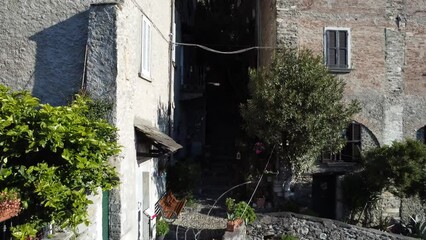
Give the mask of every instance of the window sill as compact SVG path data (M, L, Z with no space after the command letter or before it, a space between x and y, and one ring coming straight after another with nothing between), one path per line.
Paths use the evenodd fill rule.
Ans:
M139 77L148 82L152 82L152 78L146 75L141 73L140 71L138 74Z
M329 72L337 74L342 74L349 73L354 69L348 68L329 68Z

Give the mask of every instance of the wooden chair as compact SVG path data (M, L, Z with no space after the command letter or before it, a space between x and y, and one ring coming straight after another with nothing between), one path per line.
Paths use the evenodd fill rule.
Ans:
M172 191L168 191L167 193L163 195L160 199L155 205L155 212L157 216L161 216L168 222L174 222L178 217L180 213L185 205L187 201L186 199L180 200L179 200L173 195Z

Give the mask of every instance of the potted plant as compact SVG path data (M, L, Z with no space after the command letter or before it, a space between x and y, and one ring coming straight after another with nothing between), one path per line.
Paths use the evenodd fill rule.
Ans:
M1 191L0 192L0 222L6 221L7 220L13 217L18 215L21 209L21 201L19 195L17 191L12 189L10 190L6 188Z
M164 220L160 219L161 220L157 220L156 227L156 235L157 235L156 239L159 240L163 240L165 236L169 231L170 230L169 227L168 223Z
M238 227L242 225L243 221L246 224L252 223L255 220L256 216L253 208L249 206L246 202L242 201L235 203L235 199L231 198L227 198L226 200L227 214L227 226L226 230L229 231L235 231Z

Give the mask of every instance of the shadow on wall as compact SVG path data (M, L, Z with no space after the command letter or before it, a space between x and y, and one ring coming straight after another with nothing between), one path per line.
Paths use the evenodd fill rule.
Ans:
M31 40L37 43L34 79L34 85L32 90L32 94L40 99L44 103L49 103L53 105L61 105L65 104L71 99L73 95L79 91L83 74L85 49L87 38L87 32L89 11L84 11L45 29L30 37Z
M173 124L173 122L168 122L173 120L169 120L168 107L167 105L163 103L159 103L157 109L157 123L160 130L162 132L168 135L169 135L169 129ZM174 136L169 136L172 137Z

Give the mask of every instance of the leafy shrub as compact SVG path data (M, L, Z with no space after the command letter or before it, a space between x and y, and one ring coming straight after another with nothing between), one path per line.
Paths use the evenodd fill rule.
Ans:
M253 208L249 206L246 202L242 201L235 203L235 199L231 198L227 198L226 200L226 204L228 217L229 220L234 220L238 218L240 218L244 220L246 224L252 223L256 219L256 215Z
M159 220L157 220L156 227L156 232L158 236L165 236L169 231L169 226L167 222L161 219Z
M426 181L426 147L423 143L413 140L407 140L403 142L395 142L390 146L385 146L373 149L364 154L362 163L363 167L361 171L346 175L342 182L343 197L346 205L351 212L359 212L369 204L374 205L383 191L389 191L399 197L410 197L418 195L424 201L426 197L426 188L423 186Z
M395 142L390 146L385 146L371 150L365 154L364 162L365 168L365 176L371 192L378 192L384 189L391 191L398 196L402 197L419 195L423 199L425 199L426 195L424 184L426 181L426 146L421 142L413 140L407 140L404 142Z
M13 92L4 86L0 86L0 192L6 188L18 190L22 201L28 203L28 208L24 210L21 219L25 224L13 228L14 234L27 233L34 237L36 231L50 223L54 223L64 228L69 227L73 228L82 223L88 224L87 206L92 203L88 198L87 193L97 193L98 189L109 190L118 184L118 176L116 171L107 161L109 157L119 152L119 147L116 141L116 129L104 120L90 116L89 99L79 96L69 105L55 107L48 104L41 104L38 99L33 97L27 92L23 91Z

